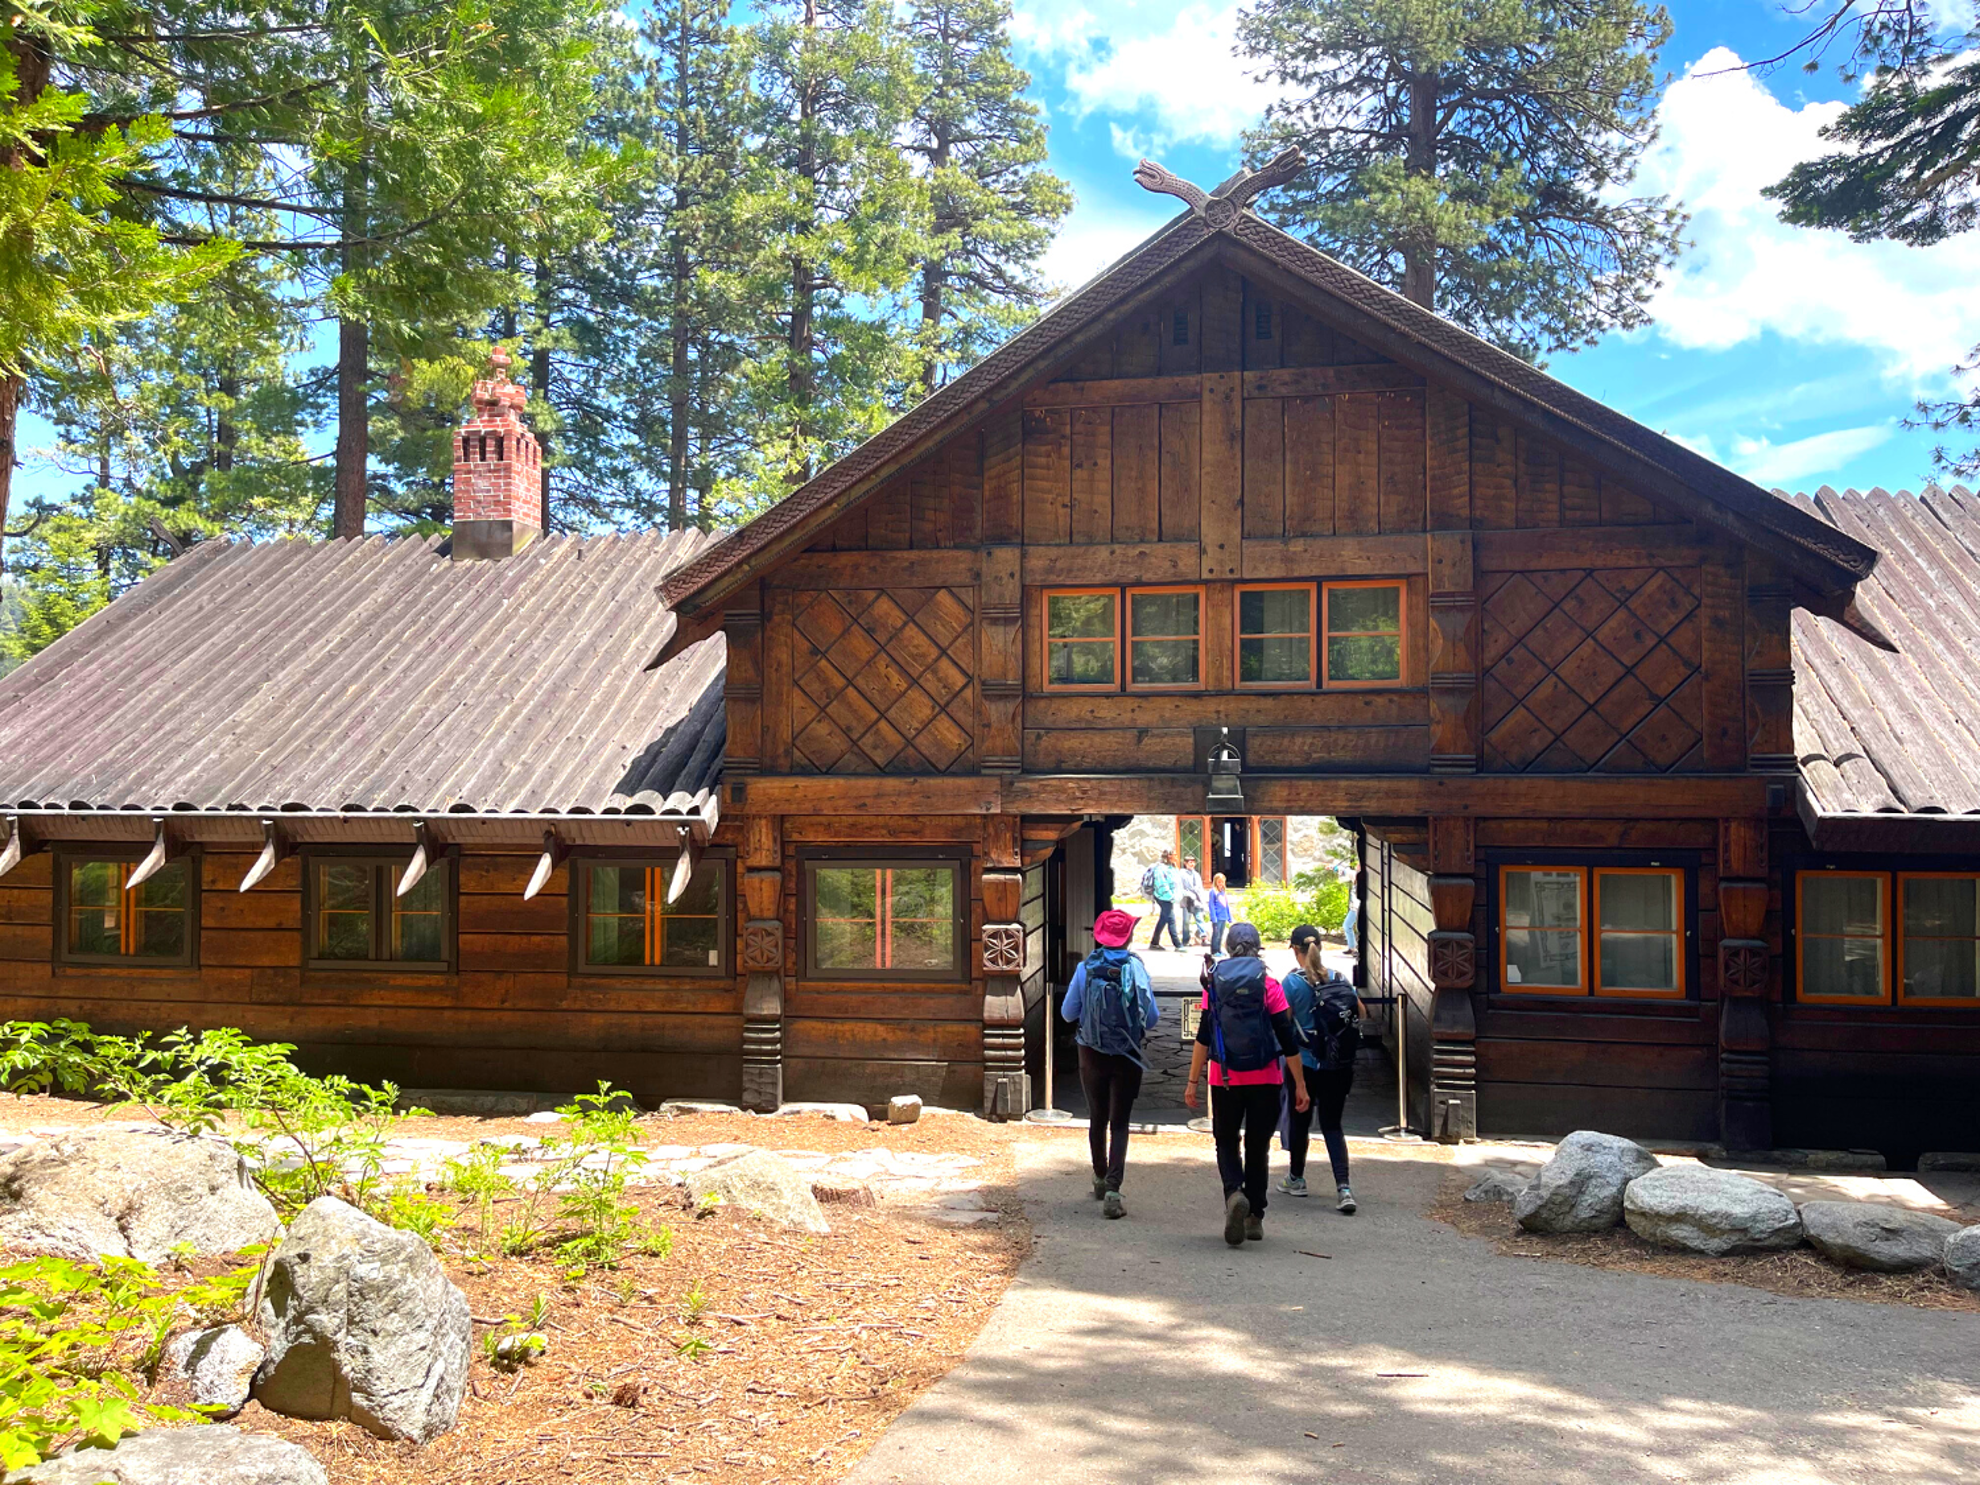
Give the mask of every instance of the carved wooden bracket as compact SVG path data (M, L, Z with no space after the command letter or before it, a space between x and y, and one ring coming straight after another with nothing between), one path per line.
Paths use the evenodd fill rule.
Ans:
M745 924L742 943L743 966L746 971L760 973L780 973L784 966L783 923L776 919L750 919Z
M1741 938L1721 939L1719 947L1720 984L1723 996L1765 997L1771 987L1771 952L1764 940Z
M983 930L983 968L987 975L1023 975L1025 967L1026 947L1026 930L1021 922L985 923Z
M1429 935L1430 970L1433 986L1440 990L1469 990L1476 982L1476 942L1470 932L1436 930Z

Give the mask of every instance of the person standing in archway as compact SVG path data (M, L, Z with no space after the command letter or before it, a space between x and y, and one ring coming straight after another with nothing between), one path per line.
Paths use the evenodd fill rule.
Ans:
M1161 1015L1147 968L1128 946L1137 920L1119 909L1109 909L1098 915L1092 931L1097 948L1075 969L1062 1006L1063 1019L1076 1024L1080 1082L1088 1107L1094 1197L1103 1201L1104 1216L1116 1220L1124 1215L1122 1187L1132 1111L1145 1069L1142 1047Z
M1281 1080L1291 1078L1296 1110L1309 1107L1298 1032L1281 985L1265 972L1260 934L1249 922L1232 923L1226 938L1228 957L1205 968L1202 1012L1183 1098L1192 1111L1199 1106L1198 1082L1208 1070L1213 1133L1225 1200L1224 1238L1232 1246L1263 1239L1262 1217L1266 1208L1271 1139L1279 1121Z

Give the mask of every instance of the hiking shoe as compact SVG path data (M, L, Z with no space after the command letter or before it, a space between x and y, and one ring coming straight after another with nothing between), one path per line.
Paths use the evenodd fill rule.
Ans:
M1253 1215L1246 1218L1244 1225L1244 1236L1247 1241L1262 1241L1264 1237L1261 1217Z
M1124 1216L1125 1212L1123 1200L1121 1194L1118 1190L1108 1190L1105 1194L1103 1208L1104 1216L1109 1219L1118 1219Z
M1306 1180L1302 1177L1290 1176L1278 1182L1278 1190L1286 1195L1304 1198L1310 1194Z
M1357 1203L1348 1185L1340 1185L1338 1189L1337 1210L1343 1214L1352 1215L1357 1211Z
M1228 1245L1235 1247L1241 1246L1245 1240L1245 1231L1250 1215L1249 1202L1242 1190L1231 1192L1226 1201L1223 1236Z
M1100 1175L1095 1175L1092 1181L1092 1195L1095 1200L1104 1200L1108 1190L1106 1178Z

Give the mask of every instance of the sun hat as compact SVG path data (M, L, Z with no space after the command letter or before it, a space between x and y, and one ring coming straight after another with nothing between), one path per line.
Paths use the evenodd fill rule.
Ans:
M1114 948L1124 947L1128 944L1138 922L1137 918L1121 910L1110 908L1099 914L1094 923L1093 932L1096 943L1103 947Z

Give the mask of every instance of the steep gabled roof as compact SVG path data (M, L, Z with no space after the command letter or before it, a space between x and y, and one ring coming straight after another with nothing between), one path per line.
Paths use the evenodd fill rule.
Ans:
M658 591L682 615L703 611L752 573L793 551L921 451L1047 373L1085 338L1122 318L1152 291L1215 258L1229 257L1245 270L1324 297L1340 328L1372 348L1517 422L1561 441L1627 478L1651 498L1772 553L1812 593L1842 602L1876 562L1875 551L1790 503L1556 380L1268 224L1249 210L1219 213L1217 226L1195 208L1179 216L989 356L768 510L669 575Z
M1961 487L1914 494L1823 490L1796 503L1879 550L1884 558L1858 591L1858 604L1898 645L1898 654L1885 653L1826 619L1803 611L1792 620L1795 685L1794 743L1801 773L1802 813L1818 843L1842 844L1849 831L1832 828L1878 817L1969 817L1968 824L1980 823L1980 629L1980 496Z
M0 810L239 813L598 814L659 816L714 825L724 742L724 640L704 639L653 672L638 666L674 622L644 595L708 539L695 532L544 538L503 561L449 561L436 538L200 544L0 681Z

